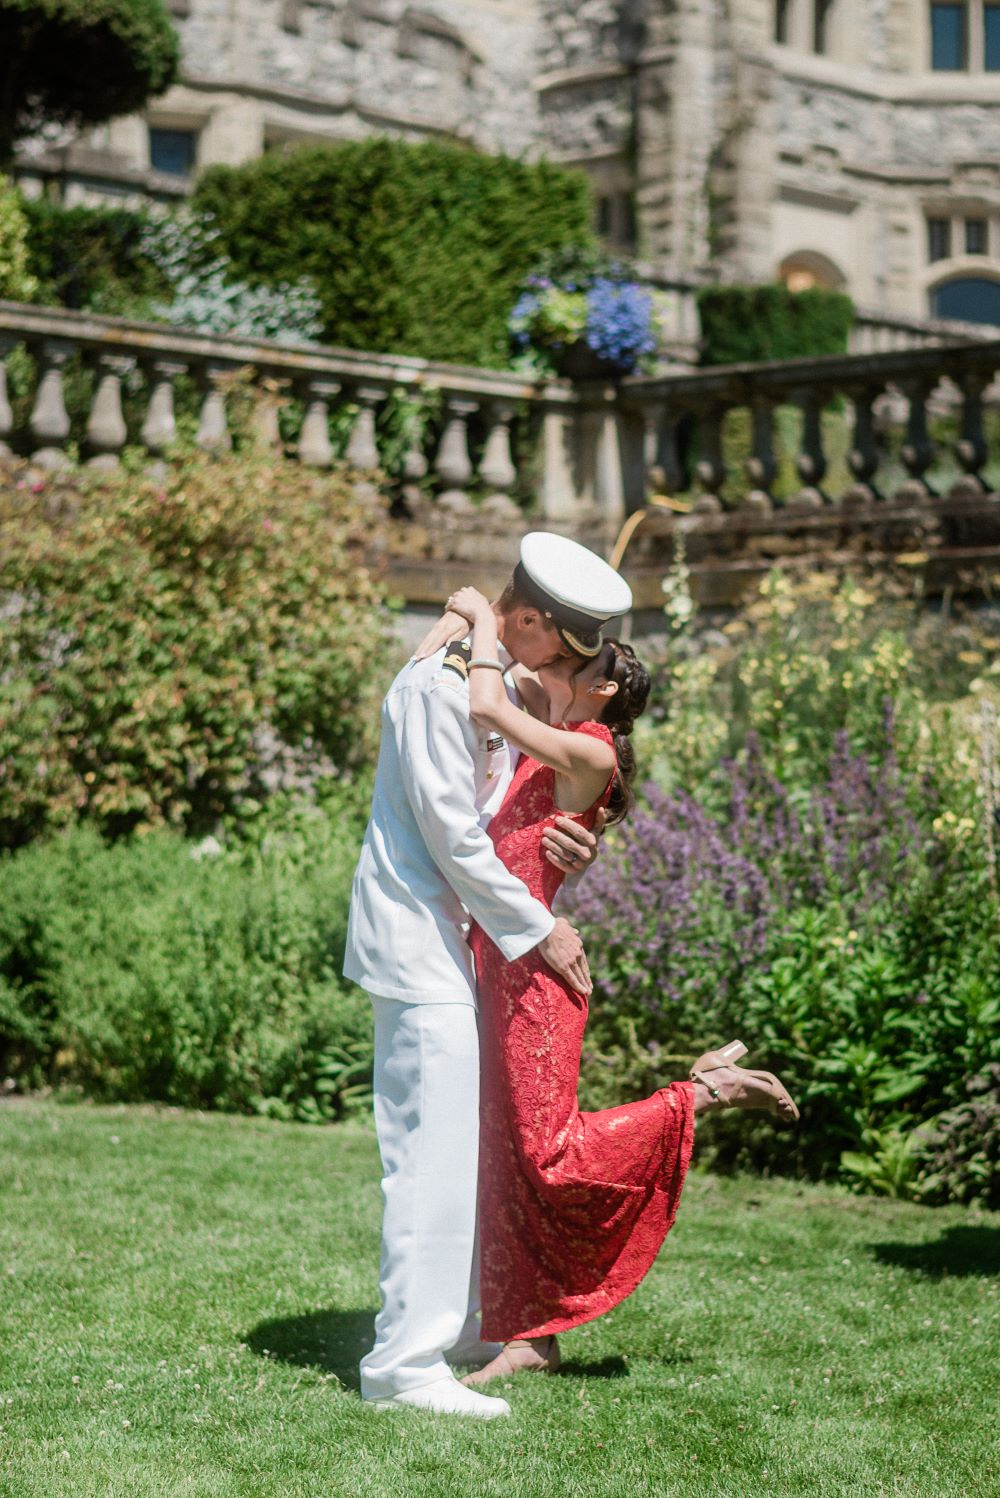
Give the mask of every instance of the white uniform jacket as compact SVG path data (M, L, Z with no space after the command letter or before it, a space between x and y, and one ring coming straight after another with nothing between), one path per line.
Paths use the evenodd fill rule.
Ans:
M353 883L344 974L373 994L410 1002L476 1004L474 966L466 939L470 913L509 961L523 955L550 934L555 918L501 863L485 831L510 782L515 762L507 743L470 721L468 680L444 663L444 650L429 659L409 662L397 676L382 703L381 742L371 814Z

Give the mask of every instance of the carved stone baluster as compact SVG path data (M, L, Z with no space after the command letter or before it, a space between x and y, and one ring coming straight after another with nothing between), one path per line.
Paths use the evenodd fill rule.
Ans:
M378 469L380 460L376 439L376 406L385 399L385 390L375 387L358 387L353 394L359 408L345 452L346 461L357 469L368 471Z
M13 345L4 340L0 342L0 457L10 457L12 451L6 439L13 435L14 418L8 395L7 382L6 357L9 349Z
M228 371L224 366L209 366L206 370L207 389L202 406L196 438L197 445L207 452L218 455L230 451L232 447L232 439L228 429L225 405L225 397L222 382Z
M409 444L402 463L402 476L401 499L406 512L412 517L422 515L429 504L421 483L428 473L429 465L423 446L423 422L411 417L409 425Z
M853 443L847 462L856 481L843 493L841 504L868 504L881 497L872 482L879 466L880 454L876 439L876 421L874 407L881 393L876 387L859 387L848 392L853 404L854 414Z
M910 476L899 488L895 497L904 500L921 500L931 495L932 491L923 476L934 459L934 449L928 432L926 402L932 386L925 380L914 380L904 384L903 389L909 404L906 438L901 450L901 458Z
M795 462L796 470L804 485L795 496L795 505L802 508L820 508L826 501L820 485L826 472L827 464L822 441L822 408L820 398L817 392L809 390L801 393L799 397L803 412L803 428L800 449Z
M472 477L473 471L468 442L468 420L478 409L477 402L451 397L446 400L447 419L434 464L434 471L444 487L438 498L438 505L454 511L465 511L472 507L464 487Z
M744 468L753 488L743 498L741 508L767 513L773 509L773 502L769 491L778 470L773 447L773 402L763 398L756 398L751 405L752 427L752 453Z
M694 510L703 513L718 513L723 507L718 493L727 477L722 451L722 425L726 408L717 404L705 412L700 421L700 438L701 456L694 471L705 491L694 504Z
M489 490L482 509L499 517L516 517L519 513L518 508L509 495L516 482L517 471L512 458L510 436L510 428L514 415L514 406L507 402L496 402L489 410L490 425L478 472L480 478Z
M188 365L176 361L158 360L152 364L151 394L145 418L140 433L143 443L155 457L161 458L176 439L177 433L174 400L174 381L187 371Z
M289 384L288 380L266 375L259 382L253 420L253 431L256 444L274 453L280 453L283 446L278 412L285 403L284 394Z
M121 381L133 366L134 361L126 357L111 355L100 355L98 359L98 381L86 428L88 445L95 453L88 461L88 467L111 471L119 466L119 454L125 443L127 432L121 401Z
M32 454L32 461L40 466L55 470L68 466L69 462L63 449L70 433L70 419L65 406L63 383L63 369L73 351L70 343L57 340L45 340L42 351L43 372L29 420L30 431L34 439L41 444Z
M298 447L299 460L303 465L322 469L329 468L333 461L333 448L330 440L328 423L330 402L341 390L340 382L327 379L316 379L309 382L307 393L307 407L300 433Z
M988 451L983 428L983 392L989 380L989 376L979 371L970 371L962 376L960 381L963 397L961 435L956 447L956 454L965 472L962 478L956 481L949 492L950 498L974 498L987 491L979 472L986 463Z

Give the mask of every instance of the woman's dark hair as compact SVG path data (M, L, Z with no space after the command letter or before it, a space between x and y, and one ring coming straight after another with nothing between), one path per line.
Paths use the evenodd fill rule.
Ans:
M608 680L616 683L618 690L607 702L601 720L612 732L618 767L608 805L608 823L618 822L627 815L633 803L632 783L636 772L635 756L630 738L635 721L645 709L651 686L650 675L629 644L612 639L606 642L613 658L606 672Z

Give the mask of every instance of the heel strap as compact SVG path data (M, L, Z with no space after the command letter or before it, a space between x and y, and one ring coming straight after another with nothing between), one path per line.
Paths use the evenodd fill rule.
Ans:
M709 1079L705 1073L693 1069L690 1075L691 1080L699 1082L705 1087L714 1101L722 1101L722 1093Z

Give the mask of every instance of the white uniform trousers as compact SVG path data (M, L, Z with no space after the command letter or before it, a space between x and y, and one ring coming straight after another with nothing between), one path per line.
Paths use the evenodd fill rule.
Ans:
M469 1005L450 1003L412 1003L371 995L375 1018L374 1107L383 1172L384 1211L380 1271L381 1308L375 1323L375 1345L361 1362L361 1394L366 1398L391 1396L452 1375L443 1353L472 1337L479 1300L476 1234L479 1121L479 1049L476 1011Z

